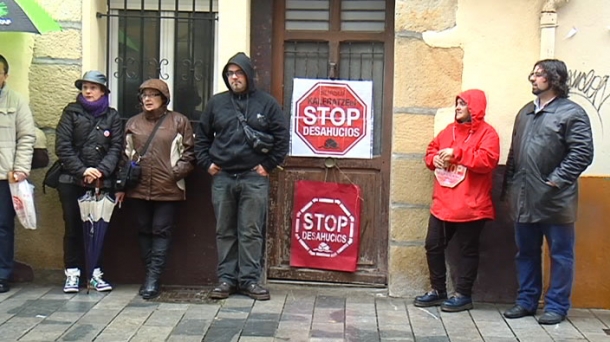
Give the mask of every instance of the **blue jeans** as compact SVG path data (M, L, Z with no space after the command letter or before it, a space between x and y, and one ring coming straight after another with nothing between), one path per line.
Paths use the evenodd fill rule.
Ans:
M236 174L222 171L213 177L212 192L212 200L216 217L216 239L218 258L218 266L217 270L219 281L244 288L253 283L258 283L261 272L261 260L263 244L263 228L265 224L268 200L269 182L268 177L259 176L254 170Z
M516 223L515 228L518 251L516 258L519 285L519 289L516 304L530 311L536 310L542 291L542 267L541 248L544 236L549 246L551 257L551 270L550 285L545 297L545 312L553 312L566 316L571 304L570 302L574 272L574 245L575 241L574 224L566 224Z
M0 180L0 279L7 280L10 278L13 268L14 260L14 247L15 213L12 201L12 198L7 180Z

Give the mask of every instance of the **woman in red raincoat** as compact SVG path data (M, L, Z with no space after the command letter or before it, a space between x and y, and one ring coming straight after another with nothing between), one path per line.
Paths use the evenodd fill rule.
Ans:
M415 306L424 307L440 305L443 311L454 312L472 309L472 287L477 276L479 257L479 238L486 221L496 218L491 198L493 170L497 167L499 159L499 137L494 128L484 121L486 106L486 98L483 91L474 89L465 91L456 97L455 121L439 133L428 146L425 158L426 166L435 173L435 178L431 211L425 245L432 290L414 299ZM460 257L457 267L458 277L455 287L455 296L447 298L446 281L445 252L448 243L454 235L459 245Z

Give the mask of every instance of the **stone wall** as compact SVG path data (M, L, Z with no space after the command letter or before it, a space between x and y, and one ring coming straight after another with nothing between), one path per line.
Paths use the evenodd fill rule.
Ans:
M62 27L62 31L35 35L31 68L29 68L29 89L30 105L37 124L47 133L47 145L54 161L55 128L64 107L76 98L77 91L73 82L81 76L82 41L81 36L81 0L39 0L40 3ZM45 195L42 191L42 180L46 170L33 170L31 178L36 187L36 201L38 217L38 230L28 231L18 228L16 233L16 259L29 265L36 269L63 269L63 247L62 240L64 231L61 210L56 190L48 188Z
M423 41L422 33L429 30L444 30L454 27L457 9L457 0L424 0L414 1L396 1L394 102L391 183L389 289L392 296L412 295L428 286L428 274L425 253L423 246L429 214L432 184L432 173L428 171L423 162L423 158L427 145L434 136L434 116L439 108L452 106L455 95L461 90L463 50L459 48L443 48L430 46Z

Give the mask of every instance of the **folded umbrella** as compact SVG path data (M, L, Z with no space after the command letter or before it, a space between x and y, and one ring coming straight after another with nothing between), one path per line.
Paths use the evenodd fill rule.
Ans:
M85 260L87 279L91 279L93 272L99 261L101 254L103 243L116 202L109 194L96 188L96 190L86 192L78 201L79 206L83 223L83 232L85 255ZM87 293L89 293L90 285L88 280Z

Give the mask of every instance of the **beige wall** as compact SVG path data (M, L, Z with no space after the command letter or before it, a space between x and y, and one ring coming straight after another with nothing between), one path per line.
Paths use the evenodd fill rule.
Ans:
M216 74L220 75L224 66L230 57L239 52L244 52L250 56L250 0L223 0L218 2L218 10L219 14L218 25L217 57L216 70ZM215 92L220 92L228 90L222 78L217 76L216 81Z
M9 65L9 78L7 82L12 89L29 98L29 91L28 87L29 81L29 69L31 65L31 59L33 51L34 41L34 35L27 33L14 33L0 33L0 54L6 58Z
M509 2L501 0L396 0L396 21L393 138L393 150L391 184L389 289L392 296L412 296L429 288L427 267L423 248L431 199L432 175L425 167L422 160L427 145L436 133L453 120L454 97L461 91L472 88L482 89L488 95L487 120L497 129L501 139L502 163L506 158L515 114L532 97L526 77L540 54L540 16L543 0L514 0Z
M606 251L610 238L608 213L610 209L610 122L610 62L610 5L607 0L572 0L558 10L555 53L556 57L565 61L571 74L570 84L572 85L570 98L581 105L588 113L593 130L595 151L594 161L580 181L579 218L576 224L576 255L574 288L572 302L579 307L610 308L610 290L604 270L610 269L610 261ZM575 35L568 34L574 30ZM547 264L547 271L551 267Z
M588 112L594 135L595 154L594 161L585 174L587 175L606 176L610 175L610 63L610 3L606 0L575 0L569 2L558 11L558 24L556 38L556 57L565 61L572 76L571 83L572 87L570 98L580 104ZM576 30L576 34L569 36L571 30Z

